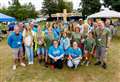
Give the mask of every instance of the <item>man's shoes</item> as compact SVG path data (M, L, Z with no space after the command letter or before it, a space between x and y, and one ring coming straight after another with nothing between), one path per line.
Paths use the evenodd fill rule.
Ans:
M107 67L106 63L103 63L102 68L104 69L108 68Z

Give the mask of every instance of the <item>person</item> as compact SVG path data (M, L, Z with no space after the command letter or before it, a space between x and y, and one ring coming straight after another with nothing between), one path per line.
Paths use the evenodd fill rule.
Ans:
M23 39L22 35L19 31L19 27L16 25L14 29L14 32L11 32L9 36L8 37L7 42L8 40L8 45L12 48L13 54L14 57L12 58L14 59L13 70L16 70L16 66L18 58L18 54L20 58L20 65L24 67L26 66L23 62L23 57L22 59L23 54L22 43Z
M73 48L72 46L69 50L69 55L67 59L68 59L67 64L68 67L73 68L77 68L80 63L80 59L82 59L82 52L80 48L79 49L78 44L75 40L73 43Z
M105 27L104 23L102 22L104 21L98 21L98 27L95 31L96 46L96 53L97 63L96 61L95 65L102 65L102 68L106 69L107 67L106 61L106 57L107 53L106 52L108 51L105 51L109 48L111 39L111 33L109 29Z
M76 25L75 30L76 31L72 32L72 41L76 41L79 45L80 44L82 35L80 32L80 28L77 26Z
M49 58L50 56L50 61L51 67L54 71L54 68L62 69L63 66L62 63L64 55L64 51L62 47L57 44L59 44L57 40L54 40L53 42L53 46L50 47L48 53Z
M33 37L32 30L30 26L27 26L25 30L24 28L23 35L23 39L25 47L25 49L28 59L28 64L33 64L34 62L33 63L34 59L33 45Z
M92 32L89 32L88 35L89 36L85 39L84 44L84 58L83 56L84 60L82 64L85 64L85 62L87 67L91 61L91 58L94 52L94 50L96 45L95 38L94 40Z
M40 24L38 27L38 31L36 36L36 40L35 40L37 44L37 52L39 65L42 61L42 55L44 55L45 62L47 62L46 58L45 60L46 56L46 52L45 48L46 44L45 39L45 34L42 30Z
M64 32L63 31L62 36L60 40L60 46L64 49L65 55L66 57L68 55L68 51L70 46L70 40L67 36L67 32Z

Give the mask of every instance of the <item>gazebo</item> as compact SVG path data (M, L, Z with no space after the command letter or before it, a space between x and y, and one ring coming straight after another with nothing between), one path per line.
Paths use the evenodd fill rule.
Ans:
M88 19L93 18L120 18L120 12L119 12L112 10L106 9L104 10L99 12L91 15L87 17Z
M0 22L10 22L15 21L17 20L13 17L11 17L7 15L0 13Z

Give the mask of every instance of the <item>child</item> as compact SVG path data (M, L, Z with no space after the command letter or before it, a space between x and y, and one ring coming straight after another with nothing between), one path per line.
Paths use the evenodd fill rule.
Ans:
M50 57L51 68L53 69L56 68L60 69L64 66L62 66L62 60L64 59L62 59L64 56L64 52L63 48L62 48L58 45L58 41L56 40L53 41L53 46L50 47L48 53L49 58Z
M78 47L78 43L74 41L73 43L73 47L69 49L69 53L68 62L67 63L68 67L73 68L77 68L80 62L80 59L82 59L82 52L80 48Z
M93 35L91 31L90 33L89 31L88 36L85 40L84 43L84 58L83 65L85 62L87 67L88 66L90 62L91 58L91 57L93 54L96 43L94 37L93 39Z

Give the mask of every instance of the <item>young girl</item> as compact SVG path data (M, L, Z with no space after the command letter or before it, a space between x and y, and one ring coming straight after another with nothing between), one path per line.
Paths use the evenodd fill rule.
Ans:
M84 58L83 65L85 62L87 67L89 64L94 51L95 45L96 45L95 40L93 37L93 36L92 32L89 32L88 35L89 36L85 39L84 44Z
M28 26L25 30L24 28L23 35L23 39L25 46L26 53L28 58L28 64L33 64L34 55L33 52L33 36L32 32L31 27Z
M68 51L70 46L70 40L67 36L67 33L65 32L63 32L62 35L60 42L60 46L64 49L66 57L68 55Z
M82 59L82 54L81 50L78 46L78 44L75 40L73 43L73 47L69 49L69 55L67 63L68 67L73 68L77 68L80 62L80 59Z

